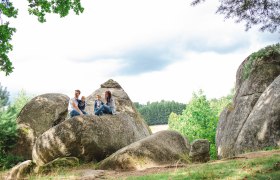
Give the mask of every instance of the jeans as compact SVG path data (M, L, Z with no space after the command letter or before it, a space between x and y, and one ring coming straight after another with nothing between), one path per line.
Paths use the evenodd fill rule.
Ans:
M70 116L72 119L72 117L80 115L80 114L77 110L73 110L70 112ZM83 114L88 114L84 111L82 111Z
M97 116L104 114L102 113L107 114L112 114L112 111L110 107L106 105L101 105L100 108L95 110L95 115L99 115Z

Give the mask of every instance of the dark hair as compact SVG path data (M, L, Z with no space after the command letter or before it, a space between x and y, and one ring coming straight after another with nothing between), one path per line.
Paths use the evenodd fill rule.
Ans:
M107 103L109 103L111 99L111 92L110 91L106 91L105 94L108 94L108 97L106 99Z
M79 90L75 90L75 92L79 92L77 93L81 94L81 91Z

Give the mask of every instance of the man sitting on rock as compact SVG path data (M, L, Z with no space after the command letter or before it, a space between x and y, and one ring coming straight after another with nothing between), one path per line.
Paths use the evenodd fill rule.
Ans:
M70 116L71 118L75 116L86 114L86 113L81 111L78 106L79 97L81 92L79 91L81 90L75 90L75 94L74 98L70 99L69 104L69 109L68 107L70 114Z

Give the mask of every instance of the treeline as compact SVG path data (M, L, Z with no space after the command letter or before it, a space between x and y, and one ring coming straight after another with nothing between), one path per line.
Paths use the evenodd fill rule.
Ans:
M31 98L32 97L27 96L25 92L23 91L20 92L13 103L11 105L9 102L9 93L6 88L4 88L0 83L0 168L1 170L10 168L14 166L19 162L23 160L21 157L17 157L12 155L8 153L10 149L16 143L17 137L17 125L16 120L19 113L23 107Z
M141 104L137 102L134 103L134 104L139 112L147 123L149 125L155 125L164 124L168 124L168 120L169 116L172 112L177 114L181 114L182 112L186 107L186 105L182 103L180 103L173 101L165 101L163 100L159 102L151 102L153 103L148 102L147 104Z

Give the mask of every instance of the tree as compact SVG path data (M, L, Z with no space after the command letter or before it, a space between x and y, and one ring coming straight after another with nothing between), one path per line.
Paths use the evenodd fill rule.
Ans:
M246 31L255 25L261 25L260 30L263 31L268 31L272 33L278 31L280 34L280 1L278 0L220 0L220 4L216 12L220 14L224 14L226 19L232 18L236 18L236 22L238 23L244 21L246 24ZM195 0L190 4L195 5L205 1L207 0Z
M13 147L17 140L17 124L16 120L21 110L25 105L26 103L30 101L31 97L26 94L23 90L22 91L18 93L18 95L13 103L6 109L2 111L0 111L0 170L2 169L6 169L10 168L14 166L19 162L23 160L24 159L20 157L16 157L8 153L9 149Z
M12 72L14 68L13 69L12 63L8 56L8 54L13 48L12 44L10 44L13 35L16 31L16 28L10 27L9 22L3 23L2 14L9 18L16 18L18 13L18 9L13 6L13 3L8 0L0 0L0 24L1 22L0 29L0 71L4 71L7 76ZM34 15L38 17L38 21L42 23L46 21L45 16L49 13L59 14L61 18L68 15L71 9L78 15L83 12L84 8L81 5L80 0L28 0L29 6L29 14Z
M180 103L173 101L165 101L163 100L159 102L151 102L153 103L147 102L147 104L146 105L142 105L138 103L134 103L136 107L148 125L167 124L169 115L173 112L179 114L181 114L183 110L184 110L186 105L182 103Z
M0 110L4 107L8 105L9 97L9 91L8 93L6 86L4 89L3 87L0 82Z
M233 95L233 91L228 96L217 99L208 100L201 90L197 93L194 93L191 100L183 111L181 115L174 113L170 114L168 122L169 128L177 131L181 133L187 137L191 141L198 139L205 139L209 140L210 144L210 154L212 159L216 159L216 151L215 138L217 125L220 114L224 107L228 106L232 99Z

